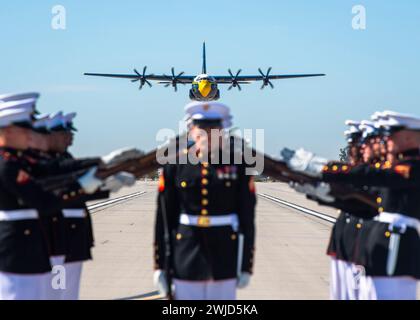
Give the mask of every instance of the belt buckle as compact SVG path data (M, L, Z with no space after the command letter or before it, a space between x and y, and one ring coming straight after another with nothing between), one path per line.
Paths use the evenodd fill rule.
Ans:
M203 227L209 227L210 223L210 218L206 216L201 216L197 218L199 219L198 220L197 222L198 226Z

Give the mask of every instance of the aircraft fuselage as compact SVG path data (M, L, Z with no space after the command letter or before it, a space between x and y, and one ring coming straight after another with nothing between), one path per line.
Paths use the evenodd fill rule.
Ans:
M195 77L192 83L192 86L189 93L190 99L200 101L210 101L219 99L220 95L219 89L218 89L216 80L212 77L204 73Z

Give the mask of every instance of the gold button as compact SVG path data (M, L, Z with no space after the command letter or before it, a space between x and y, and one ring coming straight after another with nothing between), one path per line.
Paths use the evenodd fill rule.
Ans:
M381 213L385 210L384 209L383 207L379 207L378 210L379 213Z
M379 169L381 165L380 164L379 162L375 164L375 168Z
M236 240L237 236L236 238L236 234L232 234L231 237L232 240Z
M66 194L62 196L64 197L63 198L64 200L68 200L69 198L70 197Z
M231 187L231 182L229 181L228 180L225 184L226 187Z
M202 205L204 206L208 205L208 200L206 199L202 199Z
M182 239L182 234L178 233L177 232L176 239L178 240Z
M347 171L348 170L348 166L347 165L343 165L342 167L342 171Z
M201 214L203 215L207 215L208 214L208 210L203 208L202 210L201 208Z
M362 226L362 224L358 223L356 226L357 229L360 229Z
M379 196L376 200L377 203L380 204L382 203L382 198L380 197Z
M392 234L388 231L387 232L386 230L385 235L388 239L391 235Z
M182 181L181 183L181 187L184 188L188 185L187 184L186 181Z
M202 189L201 192L203 196L204 194L204 196L208 195L208 190L206 189Z
M207 169L203 169L202 171L202 175L204 175L204 176L208 174L208 170Z
M27 229L25 230L24 231L24 235L29 236L31 233L32 232L28 229Z
M204 216L200 216L198 219L198 226L203 227L208 227L210 224L210 220L209 218Z
M338 170L338 166L336 165L335 164L332 168L333 171L337 171Z
M202 184L204 185L208 185L208 179L204 178L202 180Z
M207 168L209 165L209 163L208 162L204 162L202 163L203 167Z

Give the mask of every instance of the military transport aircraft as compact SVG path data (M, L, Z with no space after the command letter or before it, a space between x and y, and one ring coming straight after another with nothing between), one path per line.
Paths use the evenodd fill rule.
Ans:
M150 87L153 86L149 80L156 81L160 84L164 84L165 87L172 86L177 92L177 85L181 84L185 85L191 83L192 87L189 92L190 99L200 101L208 101L220 99L220 93L217 84L230 84L228 91L235 87L241 91L241 84L248 84L254 81L262 81L261 89L269 85L272 89L274 87L271 80L280 79L297 78L310 77L325 76L325 74L302 74L280 75L270 75L271 67L264 73L258 68L260 75L240 75L241 68L234 75L230 69L228 69L229 75L221 76L212 76L207 74L206 65L206 56L205 43L203 43L202 60L202 73L196 76L186 75L182 72L176 74L173 66L171 69L171 75L162 75L146 74L146 65L141 74L134 68L134 74L113 74L91 73L85 73L85 75L131 79L132 82L139 82L139 90L146 84Z

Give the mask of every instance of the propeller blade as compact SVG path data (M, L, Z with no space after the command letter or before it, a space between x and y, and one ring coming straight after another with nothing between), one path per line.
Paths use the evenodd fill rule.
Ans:
M240 74L242 70L240 69L239 69L236 74L235 78Z
M135 69L134 68L134 72L139 76L141 76L139 72Z
M131 80L131 82L135 82L141 80L138 78L136 79Z
M171 68L172 77L174 78L175 76L174 67Z
M146 73L147 66L144 66L143 71L143 78L145 75L145 71Z
M262 90L263 90L265 86L266 86L264 82L263 83L260 88Z
M145 80L145 83L148 84L149 87L152 87L152 84L147 80Z
M165 87L167 87L171 84L169 82L165 84Z
M266 77L268 77L272 69L272 67L269 67L266 74Z
M175 77L178 78L184 74L184 72L181 72Z
M242 90L240 85L238 84L237 83L237 87L240 92Z
M259 72L264 78L265 76L261 69L259 67L258 70Z
M229 86L228 90L231 90L233 88L233 84Z
M234 77L230 69L228 69L228 72L232 78Z
M272 81L268 81L269 85L270 85L271 89L274 89L274 85L270 82Z
M174 87L174 91L177 92L177 86L175 82Z

